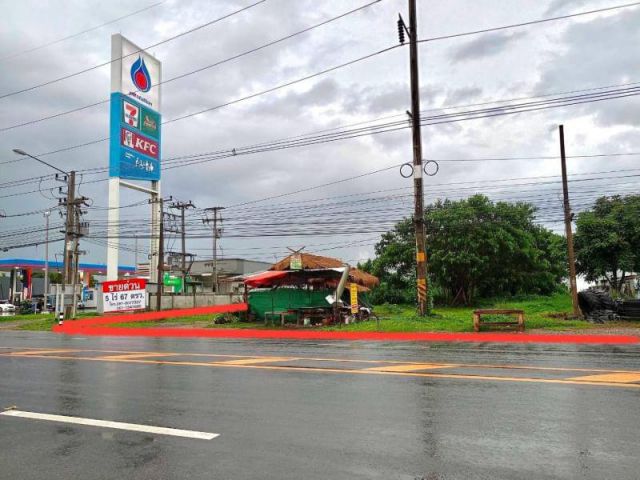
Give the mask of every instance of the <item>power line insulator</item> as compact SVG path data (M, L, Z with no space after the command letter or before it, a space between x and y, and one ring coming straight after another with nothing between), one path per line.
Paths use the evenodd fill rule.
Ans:
M399 41L401 45L405 43L405 36L404 23L402 19L401 18L397 21Z

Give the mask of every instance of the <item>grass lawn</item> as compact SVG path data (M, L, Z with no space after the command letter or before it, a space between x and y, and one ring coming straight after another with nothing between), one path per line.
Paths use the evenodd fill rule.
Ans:
M20 330L43 331L49 331L55 323L55 314L51 313L44 314L18 314L10 316L0 316L0 328L1 330L4 324L12 324L8 329ZM78 318L95 316L95 312L84 312L82 313L78 313Z
M473 307L436 307L432 316L424 318L417 316L415 307L411 305L379 305L373 309L380 319L380 331L393 332L437 331L448 332L473 332L472 311L477 308L491 308L520 309L525 311L525 322L527 331L538 329L550 331L561 331L587 329L602 327L638 328L640 333L640 322L611 323L604 325L597 325L581 320L565 320L561 315L571 313L571 297L565 293L549 296L534 296L517 299L485 301ZM235 321L224 324L213 324L214 316L209 314L188 317L170 318L161 321L139 322L131 322L112 325L125 327L148 328L159 326L178 326L186 328L239 328L278 329L282 327L271 325L267 328L262 322L252 323ZM16 322L11 328L21 330L50 330L55 321L53 314L33 314L8 317L0 317L0 329L3 322ZM349 325L321 327L325 330L360 331L376 331L377 327L375 320ZM79 317L96 315L94 313L81 313Z
M416 315L416 307L409 305L380 305L373 309L380 319L380 331L393 332L434 331L463 332L473 332L472 311L479 308L510 309L524 309L526 330L537 329L558 330L581 329L595 327L591 323L580 320L566 320L562 318L552 318L548 314L557 314L570 313L572 308L570 296L565 294L557 294L549 297L534 296L516 300L503 300L485 301L475 307L435 307L432 317L423 318ZM331 327L331 329L340 329L348 331L376 331L376 322L372 321L339 327Z
M182 327L187 326L195 328L237 328L252 329L259 328L264 329L266 328L263 322L258 323L242 322L236 320L231 323L219 324L214 323L214 316L210 314L204 314L185 317L173 317L161 320L146 322L131 322L112 324L113 327L119 327L152 328L158 326L166 326L164 327L178 326Z

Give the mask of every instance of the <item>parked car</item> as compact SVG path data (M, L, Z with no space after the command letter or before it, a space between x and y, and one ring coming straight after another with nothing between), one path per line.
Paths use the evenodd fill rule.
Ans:
M15 312L16 308L13 304L9 303L8 300L0 300L0 312L4 313L7 312Z

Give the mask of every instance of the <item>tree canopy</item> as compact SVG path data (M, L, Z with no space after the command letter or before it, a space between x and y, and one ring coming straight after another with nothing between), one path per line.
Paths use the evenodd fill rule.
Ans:
M592 209L579 213L576 222L576 234L574 240L576 255L577 271L585 276L587 280L592 281L605 277L614 291L619 292L623 282L625 273L640 270L640 195L602 197L598 199Z
M476 195L464 200L454 201L439 201L427 207L425 214L430 285L438 300L456 303L470 303L477 297L523 294L547 294L559 289L562 278L566 276L565 245L564 238L534 223L534 206L524 203L491 202L486 196ZM412 302L415 298L415 244L411 218L398 223L392 231L385 233L375 247L376 257L360 266L381 278L381 286L373 292L373 301Z

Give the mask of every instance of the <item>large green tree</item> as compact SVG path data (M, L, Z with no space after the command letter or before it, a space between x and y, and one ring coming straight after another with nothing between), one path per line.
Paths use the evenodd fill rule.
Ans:
M534 223L534 206L522 203L493 202L483 195L477 195L464 200L438 202L426 208L427 248L431 286L441 301L470 304L475 298L525 293L546 294L556 290L566 273L564 238ZM381 278L381 288L373 294L373 300L400 302L414 299L415 267L415 248L412 223L408 218L397 224L393 230L383 235L375 248L376 258L361 266Z
M592 209L582 212L577 216L576 225L576 234L574 239L578 272L585 275L586 279L591 281L604 277L614 291L619 292L626 273L640 270L640 195L601 197L595 203Z

